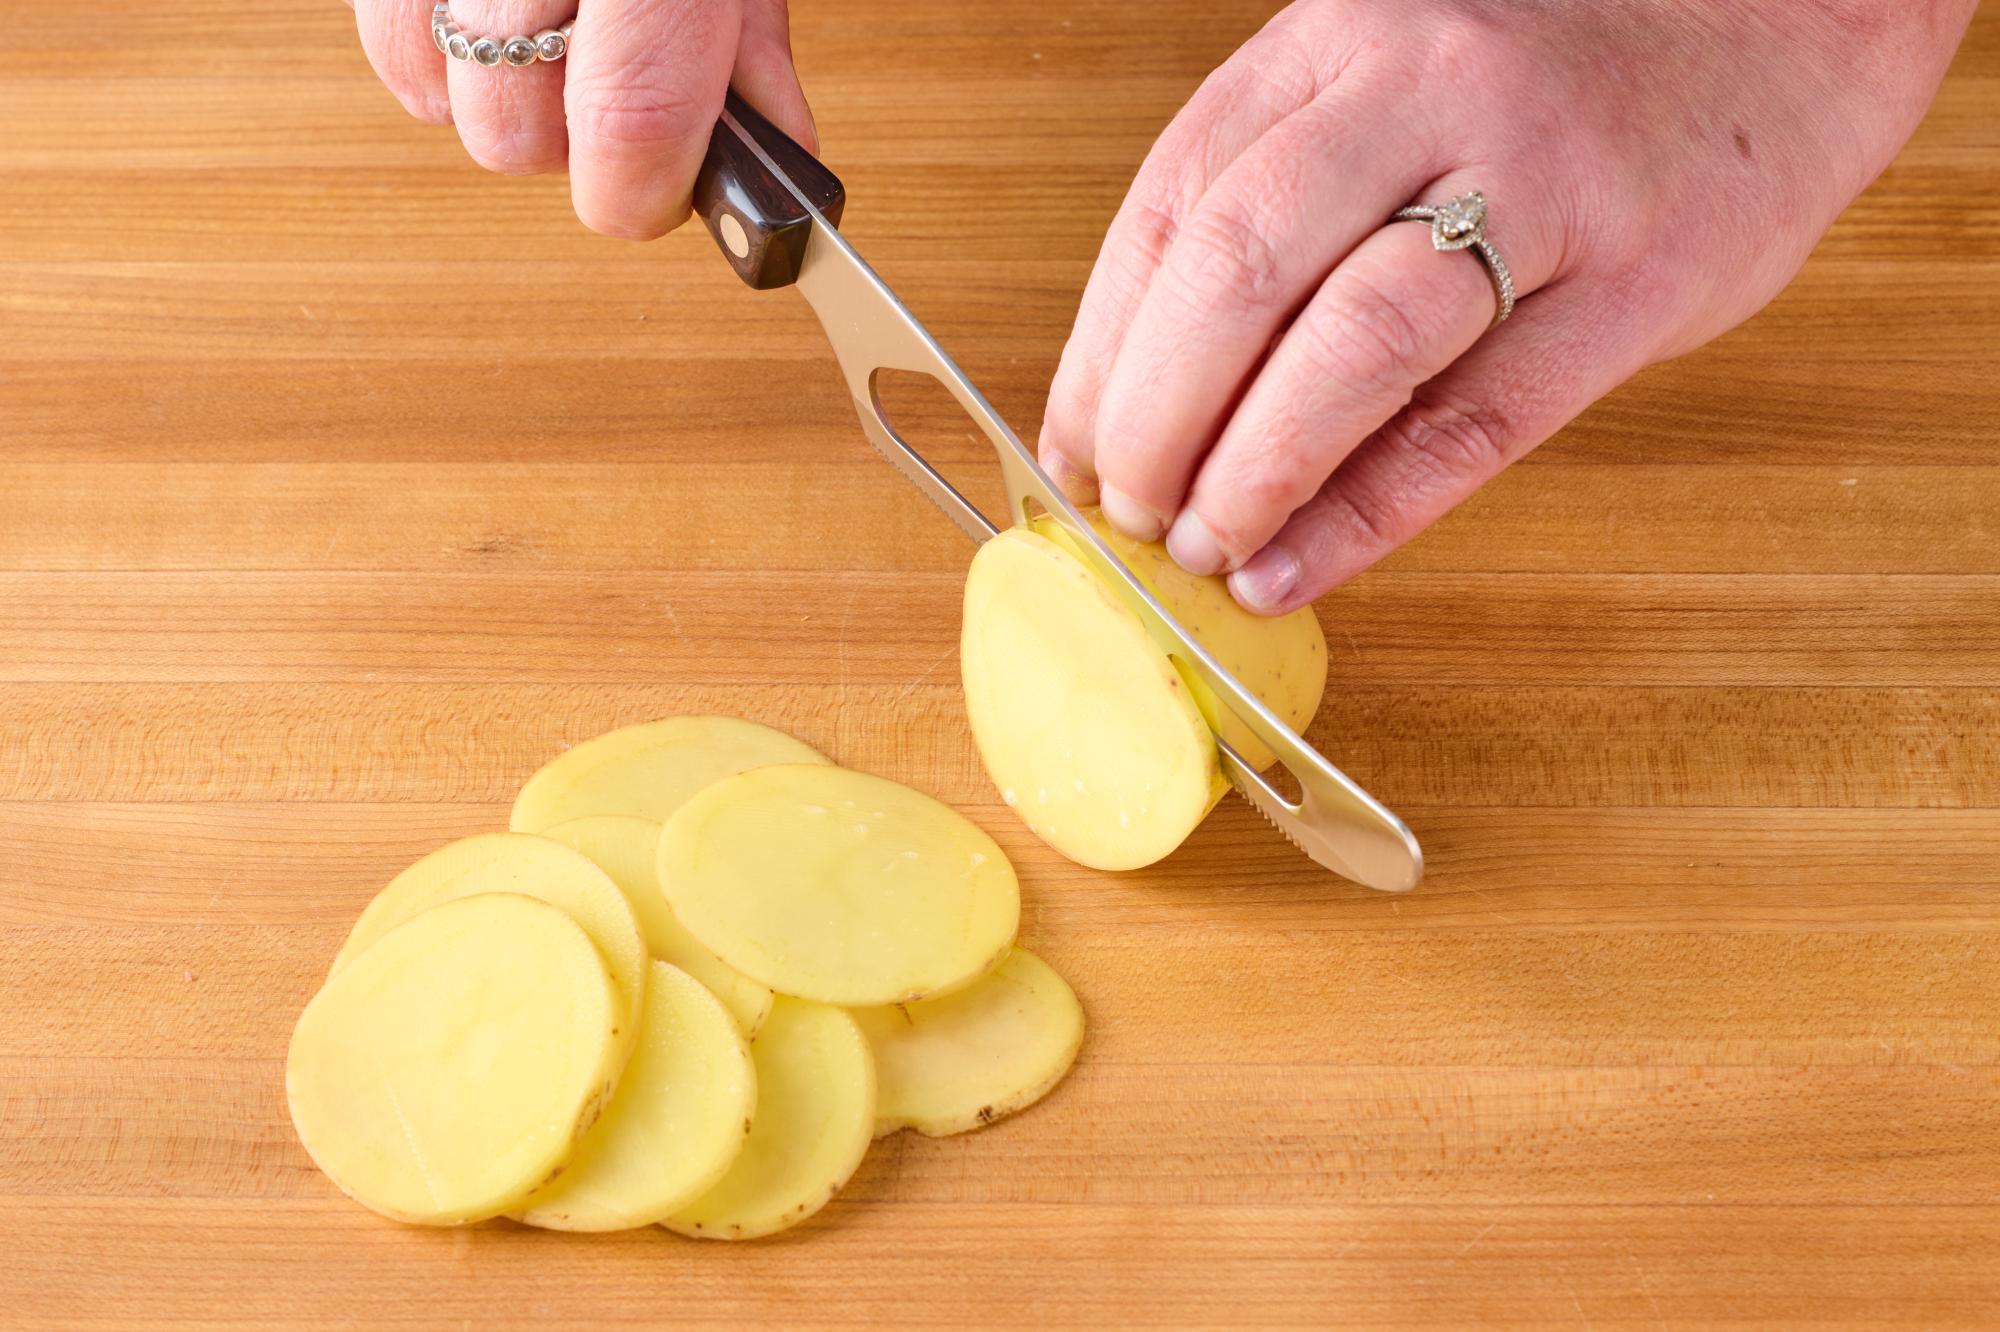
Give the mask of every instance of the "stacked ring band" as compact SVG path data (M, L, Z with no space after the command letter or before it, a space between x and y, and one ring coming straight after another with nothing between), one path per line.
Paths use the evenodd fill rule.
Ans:
M466 35L453 19L445 0L440 0L434 6L431 22L433 40L439 50L456 60L492 67L504 64L513 67L524 67L535 63L560 61L567 53L574 21L533 34L501 37Z

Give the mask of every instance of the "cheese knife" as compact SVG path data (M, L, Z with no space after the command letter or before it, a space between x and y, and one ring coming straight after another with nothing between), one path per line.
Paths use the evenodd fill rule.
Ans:
M1223 771L1238 791L1316 863L1363 886L1405 892L1422 878L1421 848L1404 822L1298 736L1204 649L1106 546L960 368L837 229L846 198L837 176L731 91L712 137L692 195L694 209L739 277L754 290L796 287L824 327L869 442L977 543L997 534L997 527L895 431L885 412L876 376L883 370L925 373L939 381L995 448L1007 491L1010 526L1046 513L1065 526L1099 575L1120 588L1159 648L1197 676L1277 757L1299 794L1291 798L1218 737Z

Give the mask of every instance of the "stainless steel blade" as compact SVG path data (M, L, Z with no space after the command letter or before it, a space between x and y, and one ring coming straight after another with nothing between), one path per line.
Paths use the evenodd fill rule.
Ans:
M878 384L879 371L896 370L929 374L945 387L995 448L1009 496L1008 526L1023 523L1045 510L1066 526L1101 575L1119 585L1160 649L1197 675L1275 755L1302 793L1293 801L1221 741L1223 770L1236 789L1317 863L1360 884L1387 891L1407 891L1422 878L1422 851L1407 825L1310 746L1247 690L1184 629L1109 549L1039 466L1033 456L940 345L803 193L790 190L814 219L796 284L822 322L849 388L861 424L872 444L978 543L999 530L897 433L884 411ZM750 148L789 189L785 173L752 140Z

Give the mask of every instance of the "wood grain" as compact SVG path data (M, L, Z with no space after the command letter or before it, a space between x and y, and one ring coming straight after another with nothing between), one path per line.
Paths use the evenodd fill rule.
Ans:
M560 180L486 177L444 132L407 123L366 70L344 8L107 2L34 11L34 57L5 76L0 243L0 1325L56 1328L357 1326L1188 1327L1994 1326L2000 1297L2000 344L1976 331L2000 301L2000 14L1980 15L1924 128L1767 312L1697 354L1641 374L1431 533L1324 603L1334 685L1310 736L1418 828L1431 872L1414 896L1381 897L1317 874L1234 799L1164 865L1113 878L1055 859L1000 806L971 749L955 678L963 539L867 452L815 325L794 298L742 293L698 233L635 250L577 227ZM388 1225L338 1196L296 1146L283 1108L281 1062L291 1024L361 902L396 869L446 839L498 826L522 778L562 747L628 721L692 710L749 714L965 808L1021 867L1025 937L1076 981L1092 1024L1077 1072L1045 1105L965 1140L887 1139L827 1213L772 1243L698 1246L661 1233L571 1238L500 1225L436 1234ZM1154 133L1267 9L1212 0L798 3L794 39L830 158L850 185L849 231L1024 433L1029 434L1102 230ZM993 493L986 447L934 399L895 397L897 419L978 496Z

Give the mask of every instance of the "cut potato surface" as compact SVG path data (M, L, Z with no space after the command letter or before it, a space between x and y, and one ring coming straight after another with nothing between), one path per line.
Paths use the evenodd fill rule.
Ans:
M973 559L965 590L961 661L968 715L983 763L1005 799L1041 839L1071 859L1096 869L1121 870L1147 866L1172 852L1195 829L1223 789L1214 737L1179 672L1154 643L1135 614L1076 558L1035 532L1017 527L988 540Z
M541 901L515 894L487 894L450 901L403 923L333 976L307 1007L294 1030L286 1067L287 1099L298 1135L315 1162L343 1190L377 1212L409 1222L452 1225L479 1220L516 1207L560 1168L610 1096L624 1050L613 1034L623 1017L613 985L589 937L563 913Z
M661 823L692 795L717 780L748 769L773 764L827 764L829 760L805 744L774 728L735 718L702 715L679 717L622 728L575 746L537 771L524 786L514 804L509 825L515 832L538 832L578 818L601 815L625 815Z
M545 838L513 833L480 834L451 843L410 866L389 883L363 911L332 967L336 975L398 925L444 902L486 893L518 893L550 903L580 926L599 951L619 997L619 1035L628 1050L637 1024L644 988L647 957L637 918L624 895L604 871L574 850Z
M990 837L951 808L886 779L829 766L784 765L762 768L722 780L692 798L667 822L659 843L659 880L675 915L697 939L742 974L782 994L848 1007L900 1002L946 991L973 980L997 963L1011 944L1018 921L1019 891L1013 868Z
M729 1171L713 1189L666 1219L665 1226L684 1235L721 1239L748 1239L770 1234L805 1220L828 1202L858 1167L873 1137L876 1090L873 1060L866 1040L851 1016L838 1008L781 996L752 1047L759 1099L749 1135Z
M993 973L950 995L917 1003L854 1010L852 1014L869 1040L877 1068L877 1137L907 1126L929 1136L943 1136L981 1127L1033 1104L1054 1088L1071 1066L1081 1046L1084 1028L1083 1011L1069 985L1045 962L1017 946Z
M1328 665L1324 636L1315 612L1309 605L1279 617L1258 616L1244 609L1230 595L1224 577L1193 575L1176 564L1162 543L1142 543L1111 526L1094 507L1083 511L1092 528L1147 589L1230 673L1295 731L1303 731L1316 716L1324 694ZM1267 768L1277 757L1191 671L1182 671L1197 705L1214 731L1255 768ZM1054 518L1044 515L1033 522L1033 529L1084 561L1073 536Z
M651 967L638 1041L607 1109L578 1145L563 1173L527 1201L517 1219L548 1229L602 1231L653 1224L707 1192L724 1176L744 1145L756 1104L756 1082L749 1049L733 1017L709 991L688 974L662 961Z
M544 835L583 854L605 871L624 893L639 920L646 947L653 958L682 969L707 988L731 1012L746 1037L755 1035L768 1015L773 998L772 991L735 971L693 937L674 915L659 885L656 860L661 825L627 816L601 816L571 821L548 830Z

